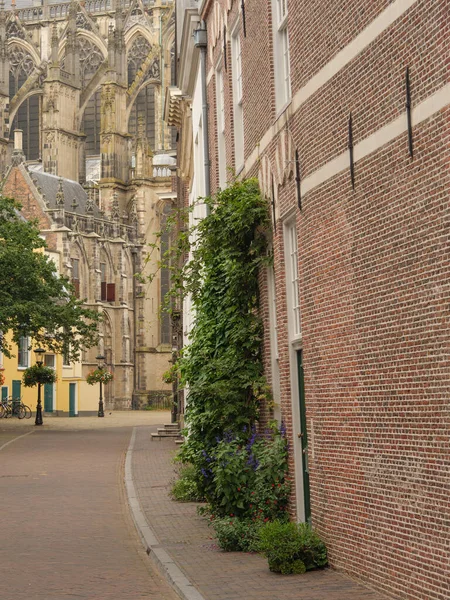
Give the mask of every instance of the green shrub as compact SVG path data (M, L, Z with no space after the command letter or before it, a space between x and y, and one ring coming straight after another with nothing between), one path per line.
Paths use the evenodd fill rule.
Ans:
M215 531L220 548L226 551L241 551L248 552L257 551L259 540L258 532L262 524L246 519L242 519L232 516L233 517L217 518L212 520L211 523Z
M287 447L283 432L278 431L275 426L263 435L259 435L254 427L249 431L244 431L238 436L228 432L223 439L218 439L215 447L208 452L204 449L198 451L202 462L197 457L196 466L201 465L198 475L200 488L209 504L211 513L219 517L226 517L231 514L243 519L266 522L277 519L282 520L287 518L287 508L290 486L287 476Z
M183 464L179 470L178 478L174 483L170 493L173 499L182 502L194 502L203 500L202 495L199 489L197 482L196 470L194 466L189 464Z
M275 521L262 526L259 531L259 539L258 550L268 558L269 570L284 574L303 573L307 570L327 566L327 551L325 545L317 534L305 523L283 523L279 521Z

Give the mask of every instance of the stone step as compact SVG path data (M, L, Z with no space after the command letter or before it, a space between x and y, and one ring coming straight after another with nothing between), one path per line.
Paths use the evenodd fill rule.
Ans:
M174 423L172 424L164 424L164 428L168 430L170 430L174 429L179 430L179 427L178 423Z
M157 434L161 436L162 437L178 437L180 434L179 430L171 430L161 429L157 429Z

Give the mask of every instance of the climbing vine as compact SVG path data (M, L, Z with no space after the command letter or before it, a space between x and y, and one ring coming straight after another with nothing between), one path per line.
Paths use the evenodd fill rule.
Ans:
M208 215L190 229L183 232L172 246L170 255L162 258L170 268L172 288L167 308L173 307L173 297L190 295L194 318L188 345L183 350L177 363L167 375L169 381L177 374L182 385L188 388L185 422L189 432L180 451L180 460L195 465L201 481L208 459L223 439L230 436L246 441L258 417L260 403L268 398L261 353L262 323L258 313L259 304L258 277L260 267L267 262L267 232L270 226L267 203L260 193L256 179L249 179L242 182L235 182L212 199L207 197ZM184 256L190 243L190 260L180 264L180 257ZM172 220L172 226L179 220L179 216Z
M186 412L186 423L189 428L189 437L182 451L186 454L198 445L211 448L226 432L248 430L257 418L259 404L266 392L261 354L262 324L259 315L258 273L262 264L267 261L267 248L266 233L270 223L267 208L267 202L261 197L256 180L250 179L233 185L219 193L213 201L208 201L210 214L198 224L195 234L196 241L191 260L186 264L184 276L187 291L191 294L195 317L189 344L186 348L179 363L182 382L190 387Z

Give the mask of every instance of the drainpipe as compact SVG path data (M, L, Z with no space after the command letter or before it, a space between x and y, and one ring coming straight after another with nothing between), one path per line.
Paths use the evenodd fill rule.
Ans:
M207 33L205 21L201 21L200 28L194 30L194 46L200 50L200 59L202 103L202 124L203 138L204 160L204 171L205 193L205 197L210 197L210 167L209 144L208 112L207 95L206 59L207 43Z
M133 277L132 283L133 289L133 335L134 339L133 350L133 358L134 362L133 377L132 410L138 410L138 396L137 392L139 379L138 374L138 359L137 348L138 326L136 295L136 279L135 275L137 272L137 255L138 251L136 247L132 247L131 250L132 259Z

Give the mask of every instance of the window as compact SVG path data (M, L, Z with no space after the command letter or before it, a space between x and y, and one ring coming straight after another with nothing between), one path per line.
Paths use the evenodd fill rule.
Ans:
M75 295L78 299L80 296L80 280L79 263L79 259L72 258L71 260L72 266L72 283L75 289Z
M225 135L225 121L224 98L224 92L223 73L221 68L216 71L216 104L217 112L218 134L218 142L219 186L223 189L226 185L226 158Z
M288 36L288 9L287 0L272 0L273 25L274 51L274 61L276 100L277 110L281 110L290 99L291 95L290 76L289 41Z
M18 368L29 368L29 339L26 335L19 338L18 349Z
M44 357L44 365L50 368L55 369L55 355L53 354L46 354Z
M289 318L289 327L291 331L290 338L299 338L301 334L300 306L299 297L298 257L297 234L295 223L289 223L285 229L286 259L287 270L286 277L288 308L290 313Z
M232 38L232 70L233 92L233 109L234 121L235 165L236 172L238 172L244 167L244 131L243 110L242 101L243 97L242 74L241 49L240 34L240 28L236 28L233 33Z
M111 302L115 302L115 283L107 283L107 267L106 263L100 263L101 279L101 301Z
M70 350L70 344L68 343L64 345L64 346L62 354L63 360L63 366L70 366L70 360L69 356Z

